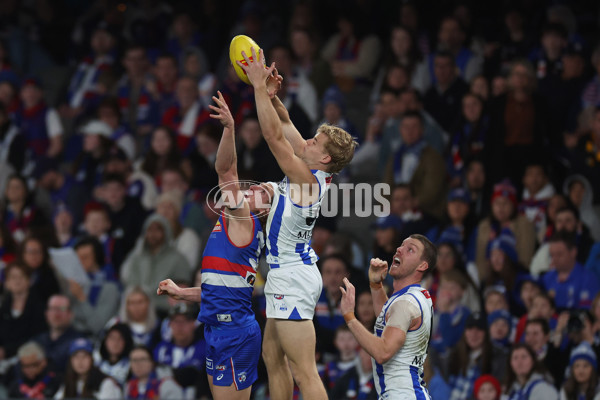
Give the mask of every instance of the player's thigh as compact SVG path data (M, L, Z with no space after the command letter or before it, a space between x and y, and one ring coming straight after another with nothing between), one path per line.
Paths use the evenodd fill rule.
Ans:
M274 320L279 341L283 350L290 362L301 368L315 364L315 353L316 339L314 327L312 320L290 321L292 320Z

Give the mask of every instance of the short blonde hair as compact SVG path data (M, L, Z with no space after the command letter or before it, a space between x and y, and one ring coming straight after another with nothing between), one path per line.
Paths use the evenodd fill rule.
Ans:
M339 173L353 158L355 149L358 144L350 134L340 127L328 124L322 124L317 130L317 132L326 135L329 139L325 145L325 149L332 159L328 165L328 172L335 173Z

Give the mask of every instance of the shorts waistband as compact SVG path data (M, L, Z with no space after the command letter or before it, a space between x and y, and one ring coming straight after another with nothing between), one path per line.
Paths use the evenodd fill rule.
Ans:
M258 327L258 323L255 319L247 322L241 325L229 326L218 326L210 325L206 324L205 327L213 332L213 333L221 336L234 335L239 333L239 330L245 330L254 326Z

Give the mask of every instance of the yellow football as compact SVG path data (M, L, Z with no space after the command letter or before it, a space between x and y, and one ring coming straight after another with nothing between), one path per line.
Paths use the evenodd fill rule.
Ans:
M253 39L245 35L237 35L231 40L229 52L230 60L238 77L247 84L251 84L245 72L235 61L239 61L244 64L247 63L242 55L242 51L244 51L247 57L252 61L252 52L251 48L254 47L257 57L260 49Z

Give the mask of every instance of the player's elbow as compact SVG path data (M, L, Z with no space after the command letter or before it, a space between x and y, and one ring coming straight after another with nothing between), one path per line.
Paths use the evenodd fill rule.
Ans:
M383 351L375 357L374 358L376 362L376 363L381 365L384 364L392 358L393 354Z

